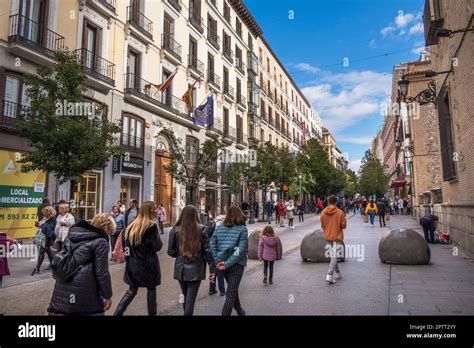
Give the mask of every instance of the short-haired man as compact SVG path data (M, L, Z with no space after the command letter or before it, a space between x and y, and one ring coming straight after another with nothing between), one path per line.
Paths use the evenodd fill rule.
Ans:
M341 273L337 262L338 252L342 246L342 242L344 238L343 231L346 227L347 222L344 212L336 207L337 199L335 196L329 196L328 201L329 205L325 208L321 214L320 220L323 231L323 236L327 243L326 248L326 252L330 252L331 261L330 262L326 280L330 284L334 284L336 280L341 278Z
M126 212L125 215L125 226L127 226L132 223L135 218L137 217L139 207L138 209L137 199L132 198L129 203L129 207Z
M439 220L438 216L431 214L430 214L423 216L420 220L420 225L422 226L424 233L425 239L427 243L431 244L435 243L434 233L437 227L437 224Z

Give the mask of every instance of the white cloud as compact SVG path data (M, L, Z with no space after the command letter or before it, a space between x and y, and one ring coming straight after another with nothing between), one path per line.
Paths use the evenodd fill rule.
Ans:
M420 12L416 13L404 13L401 9L398 15L394 19L394 20L385 27L380 30L381 36L386 37L392 34L396 34L400 37L408 37L414 35L423 34L422 13Z
M416 43L415 41L414 48L410 51L415 54L420 54L424 51L426 50L425 42L423 41L417 41Z
M357 173L358 172L361 165L361 159L357 159L355 160L349 161L348 168L351 169Z
M392 27L393 26L389 26L387 27L386 27L382 29L381 29L380 33L381 33L383 37L385 37L390 34L396 31L396 28Z
M398 28L402 28L414 20L415 16L411 13L404 14L403 11L400 10L398 15L399 16L395 17L395 23Z
M354 71L347 73L330 74L326 72L322 72L319 80L313 82L308 86L302 89L303 93L314 106L322 118L323 125L334 133L339 133L343 130L357 123L364 121L378 113L380 103L385 100L387 94L391 87L391 74L385 74L367 70L363 71Z
M311 64L305 63L300 63L296 64L289 64L298 70L299 71L303 71L311 73L317 73L321 70L319 68L309 65Z
M364 145L369 145L372 143L373 137L371 136L347 136L342 135L338 136L335 136L338 141L338 142L345 143L355 144Z
M374 39L370 41L368 45L369 48L375 48L377 47L376 40Z

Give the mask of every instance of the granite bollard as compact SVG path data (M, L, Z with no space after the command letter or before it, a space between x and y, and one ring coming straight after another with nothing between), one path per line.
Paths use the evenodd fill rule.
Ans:
M420 234L410 229L393 229L382 237L379 244L379 257L382 263L390 264L409 265L418 265L429 264L430 260L430 249L428 244Z
M306 234L301 243L300 250L301 256L303 261L314 262L330 262L330 257L326 257L327 248L326 247L328 242L324 240L323 236L323 232L320 228L307 234ZM345 246L344 242L341 242L342 246L337 252L340 253L340 257L338 257L338 262L345 262Z
M251 233L248 237L248 258L251 259L258 259L258 247L260 236L262 230L259 229ZM282 244L280 239L279 238L279 242L277 260L280 260L282 257Z

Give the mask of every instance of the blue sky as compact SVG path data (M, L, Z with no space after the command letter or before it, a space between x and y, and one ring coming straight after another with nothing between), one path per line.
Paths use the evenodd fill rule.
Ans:
M305 94L309 101L313 104L323 120L323 124L334 135L341 150L348 156L350 168L357 170L366 149L370 148L370 142L384 120L381 111L383 103L387 103L390 94L393 65L403 62L417 60L424 44L422 20L423 0L243 0L261 27L267 40ZM388 54L382 57L366 59L365 58ZM347 67L342 64L346 57Z

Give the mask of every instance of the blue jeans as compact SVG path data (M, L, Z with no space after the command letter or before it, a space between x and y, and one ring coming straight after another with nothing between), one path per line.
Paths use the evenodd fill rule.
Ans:
M372 225L374 225L375 213L374 211L369 211L368 215L369 213L370 223Z
M216 278L214 282L210 282L209 289L210 292L213 292L216 288L216 284L218 284L219 291L220 293L224 293L225 291L225 284L224 277L221 271L218 270L216 274Z

